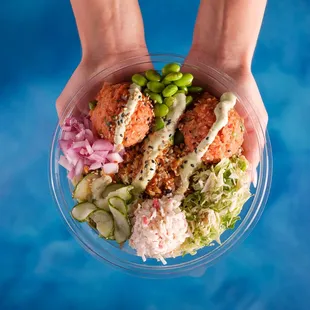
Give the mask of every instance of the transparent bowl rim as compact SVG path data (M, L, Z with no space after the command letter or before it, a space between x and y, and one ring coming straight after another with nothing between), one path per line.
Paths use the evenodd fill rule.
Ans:
M140 56L131 57L97 72L89 79L69 101L65 110L56 126L51 145L49 167L49 180L51 192L60 212L70 231L73 235L85 249L99 259L109 263L113 266L120 268L132 274L147 277L161 277L165 275L174 276L184 274L195 268L202 266L209 267L215 263L226 253L237 244L241 242L247 237L258 221L266 204L270 190L272 173L272 150L268 130L264 131L263 127L248 97L243 93L242 88L239 87L237 94L238 99L242 98L241 102L246 102L247 105L242 104L247 113L251 116L251 121L258 125L255 131L260 146L264 146L260 154L259 177L255 196L247 214L238 227L229 238L225 242L210 253L201 257L195 258L188 262L175 265L151 266L144 264L139 264L128 262L121 260L116 261L115 256L111 256L106 252L104 256L93 250L85 241L78 231L76 226L71 225L67 218L67 211L63 209L62 205L65 201L62 189L59 185L59 179L55 171L57 164L55 158L55 154L59 153L58 138L61 131L60 124L64 118L72 113L76 99L83 95L93 82L94 84L97 78L103 75L108 76L116 70L118 71L130 66L146 63L151 64L155 62L166 62L160 58L173 57L175 62L183 63L185 59L183 56L175 54L157 53ZM195 60L195 64L187 63L190 67L195 67L200 71L216 79L220 79L227 84L236 89L237 85L231 77L215 68L199 62Z

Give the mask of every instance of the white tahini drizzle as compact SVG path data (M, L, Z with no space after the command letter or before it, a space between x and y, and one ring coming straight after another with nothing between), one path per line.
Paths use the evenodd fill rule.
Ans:
M167 144L175 132L178 120L183 113L186 107L186 98L184 94L180 93L175 96L176 99L174 105L171 107L166 119L164 128L153 133L149 135L149 140L145 143L144 149L145 149L142 162L142 166L139 172L135 178L132 184L139 192L143 191L146 187L155 174L157 166L155 159L159 156L162 151L166 148Z
M180 169L181 184L176 193L177 194L182 195L187 189L189 185L189 178L200 163L203 156L207 151L209 147L212 143L220 130L227 125L228 121L228 114L231 109L235 106L236 102L236 96L230 92L226 92L220 97L220 101L217 105L214 111L216 118L215 122L210 129L207 136L201 141L197 147L194 152L190 153L182 158L182 164L179 169Z
M121 148L121 146L123 142L126 129L126 128L130 122L132 114L133 114L139 101L142 97L142 96L141 90L140 92L141 87L134 83L130 85L129 92L129 98L126 105L119 115L118 116L116 123L115 134L114 139L114 143L116 146L116 148Z

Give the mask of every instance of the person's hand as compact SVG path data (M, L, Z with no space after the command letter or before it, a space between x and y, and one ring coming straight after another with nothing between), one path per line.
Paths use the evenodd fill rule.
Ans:
M130 57L143 56L147 55L147 50L144 35L144 31L143 22L138 2L137 0L128 0L124 1L120 0L71 0L72 7L74 12L81 42L82 50L82 60L76 69L56 102L56 106L59 118L70 100L83 85L93 76L100 71L106 68L116 64ZM130 69L138 72L143 69L138 67ZM130 74L129 70L126 74Z
M70 78L62 92L58 98L56 102L56 107L59 118L61 118L63 112L72 97L78 92L81 87L95 75L102 70L118 63L122 61L126 58L144 56L148 53L146 47L145 48L141 48L134 51L131 50L117 54L111 55L103 55L98 59L83 59L77 67ZM139 68L135 67L133 73L143 71L143 68ZM132 73L129 71L128 75Z
M206 58L205 54L200 52L199 50L191 50L186 60L189 64L194 65L200 63L204 63L225 73L235 80L237 84L237 91L246 96L251 104L250 114L247 113L237 105L236 108L241 116L244 118L246 130L245 140L243 144L244 154L251 164L252 172L252 179L255 186L257 176L256 173L256 168L260 160L260 152L263 150L259 147L258 140L259 138L262 144L264 144L265 138L263 134L265 132L268 120L268 115L261 97L258 87L250 69L246 64L236 66L222 59L214 58L215 59ZM262 131L259 131L258 137L256 136L257 132L255 128L259 128L262 125ZM252 111L254 115L250 115ZM251 121L251 116L254 121Z
M245 121L246 132L245 139L243 146L245 155L251 164L252 168L252 179L255 186L256 180L256 168L259 162L261 149L258 144L255 128L261 126L249 120L252 116L263 127L259 134L259 138L262 145L264 144L264 134L268 120L268 116L256 83L251 71L251 66L253 55L263 16L266 4L266 0L257 1L251 0L218 0L216 1L202 1L199 10L195 28L192 47L186 61L192 64L197 64L202 63L224 72L235 80L237 84L237 91L248 98L251 105L250 114L256 114L257 118L253 115L249 115L237 105L236 108Z

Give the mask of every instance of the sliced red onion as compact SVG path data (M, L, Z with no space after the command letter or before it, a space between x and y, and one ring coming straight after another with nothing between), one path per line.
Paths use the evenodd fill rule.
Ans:
M79 142L75 142L72 144L72 148L74 149L81 148L85 148L86 146L86 142L84 141L77 141Z
M109 141L101 139L99 139L94 142L92 147L94 151L111 151L115 148L114 147Z
M85 137L89 142L90 143L92 144L94 140L94 136L91 130L89 129L85 129Z
M100 162L96 162L92 164L91 164L89 168L89 170L94 170L98 169L102 167L102 164Z
M75 140L75 138L76 134L73 132L64 132L62 138L64 140Z
M58 163L63 166L66 170L71 171L73 169L73 165L69 163L69 162L66 158L65 156L61 155L59 160Z
M75 140L78 141L83 141L85 138L85 130L83 130L85 129L81 130L81 132L76 135Z
M84 129L85 129L84 125L81 123L77 122L76 124L75 122L72 126L72 128L79 132L83 130Z
M96 139L91 129L91 124L89 119L85 117L81 120L72 117L67 119L66 119L63 127L62 138L59 142L60 147L65 156L61 156L59 160L59 164L69 171L68 178L72 180L75 180L81 176L83 172L84 166L88 166L90 170L94 170L102 168L106 174L113 174L118 172L118 163L124 161L119 153L123 154L124 148L118 152L114 149L114 145L108 141L103 139Z
M88 166L92 165L93 162L90 160L86 158L83 158L84 163L84 167L85 165Z
M97 155L101 156L103 159L107 159L106 158L109 152L107 151L95 151L94 153Z
M80 176L83 172L84 164L82 159L79 159L76 165L75 170L75 174L76 176Z
M88 154L87 150L85 148L81 148L80 150L79 148L79 153L84 156L87 156Z
M108 163L103 165L103 170L105 174L114 174L118 172L118 164L116 163Z
M125 152L125 148L122 148L118 153L122 156L123 156Z
M94 152L91 146L90 145L88 140L83 141L85 142L86 149L89 154L92 154Z
M67 160L68 158L69 163L75 166L79 160L80 159L79 155L74 149L70 148L70 150L69 148L66 154Z
M60 149L61 149L64 154L66 154L70 146L71 142L69 141L63 140L59 140Z
M105 161L105 159L101 156L95 153L91 154L89 157L88 155L88 159L96 162L100 162L101 163Z
M109 162L114 163L119 163L123 162L123 160L121 156L120 157L119 153L111 153L107 155L106 158L107 158Z
M71 180L73 180L76 175L75 173L75 169L73 167L72 170L68 173L67 177Z
M71 126L63 126L62 129L64 131L70 132L71 130Z
M78 122L76 118L72 117L70 118L68 118L68 123L67 124L71 126L75 125L73 124L77 124L77 122Z

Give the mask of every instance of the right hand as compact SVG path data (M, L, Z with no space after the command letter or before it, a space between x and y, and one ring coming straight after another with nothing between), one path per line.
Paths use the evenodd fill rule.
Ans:
M247 97L252 105L252 111L257 115L257 119L254 114L252 117L258 121L254 124L250 119L251 115L246 114L243 110L237 107L239 114L244 118L246 130L245 140L243 144L244 154L251 164L252 172L252 180L254 184L256 183L257 175L256 169L260 160L260 154L262 150L259 146L255 128L261 124L263 132L259 131L259 138L264 146L265 140L264 133L266 129L268 121L268 115L263 102L257 85L250 68L246 65L236 65L226 61L219 59L206 58L206 54L196 49L192 49L189 54L186 60L189 63L193 65L202 63L220 70L228 75L235 80L240 92Z

